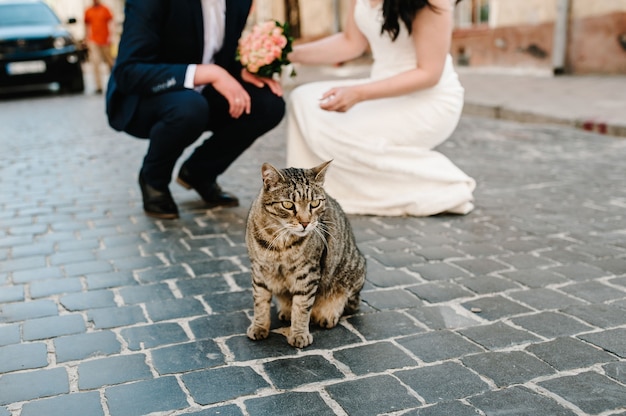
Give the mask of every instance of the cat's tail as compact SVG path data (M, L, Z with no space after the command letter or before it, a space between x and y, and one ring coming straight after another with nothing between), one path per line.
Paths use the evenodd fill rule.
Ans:
M348 299L345 306L344 310L344 314L349 315L356 313L359 309L361 300L359 292L358 292L349 297Z

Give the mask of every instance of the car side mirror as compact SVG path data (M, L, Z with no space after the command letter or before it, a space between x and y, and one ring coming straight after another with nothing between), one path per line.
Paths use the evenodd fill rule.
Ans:
M75 24L77 21L77 19L72 17L73 18L69 18L67 22L69 24Z

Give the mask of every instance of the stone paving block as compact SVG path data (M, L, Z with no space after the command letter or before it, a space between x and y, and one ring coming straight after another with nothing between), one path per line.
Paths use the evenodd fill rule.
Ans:
M419 279L402 270L394 269L388 269L381 264L374 260L368 258L366 276L366 280L377 287L391 287L410 284L414 284L419 282Z
M559 274L571 280L580 281L592 280L607 276L607 272L597 267L584 263L576 263L553 267L550 270Z
M179 343L189 341L188 337L183 329L178 323L171 322L169 323L163 323L151 324L122 329L120 332L121 336L126 340L129 349L135 351L144 348L151 348L168 344Z
M604 259L598 260L588 263L603 270L611 273L615 275L624 275L626 272L626 259L622 258L608 258Z
M47 347L45 343L31 343L27 344L16 344L0 347L0 373L7 373L12 371L39 368L44 367L48 365L47 352Z
M548 311L510 319L514 324L546 338L551 339L559 337L567 336L589 331L593 328L575 319L561 313Z
M31 256L29 257L24 257L15 259L11 259L4 261L0 265L0 271L7 272L11 272L22 271L39 268L43 268L47 266L45 257L39 256Z
M86 239L84 237L78 240L74 239L56 242L55 246L58 252L62 253L67 252L71 252L85 250L85 249L96 250L100 247L100 243L99 239L93 238Z
M138 271L136 274L140 283L148 284L149 283L158 283L167 280L191 278L191 277L185 267L179 264L170 264L172 265L152 268L146 270Z
M125 286L132 286L138 284L130 271L119 271L121 272L99 273L91 274L86 276L87 286L89 290L105 289L114 288Z
M565 371L580 368L585 368L598 363L606 363L618 360L614 356L600 349L573 338L559 338L552 341L530 345L525 349L560 371Z
M511 266L489 259L480 258L476 259L465 259L453 260L449 262L465 270L474 275L483 275L498 271L499 272L505 271L511 268L509 267Z
M247 315L243 312L236 312L224 314L213 314L194 319L189 322L190 328L197 339L213 339L226 336L245 333L251 322Z
M80 278L63 278L59 279L38 280L31 282L29 286L29 290L31 298L35 299L49 296L57 294L61 294L79 292L82 290L82 283Z
M527 270L529 269L536 270L541 267L545 267L554 266L559 264L552 260L548 259L541 256L532 254L524 253L517 253L517 254L502 256L498 256L498 260L511 266L515 269L520 270Z
M223 259L217 259L213 260L206 260L208 261L194 263L189 265L195 276L203 276L211 274L220 274L241 272L243 270L236 264L232 260Z
M196 412L185 413L185 415L196 416L242 416L244 415L242 411L238 406L233 404L234 405L228 405L208 408L200 411Z
M433 246L429 247L424 247L417 249L410 250L415 253L419 256L424 258L428 261L443 260L450 258L457 257L463 257L463 254L459 251L449 246Z
M53 279L59 279L65 276L60 267L41 267L39 268L35 268L12 272L12 278L13 282L18 284L22 283L26 283L38 280Z
M483 319L490 320L492 321L500 319L504 317L509 317L526 313L532 312L532 310L518 303L499 295L496 296L484 297L468 301L462 304L468 311L477 310L476 315Z
M114 297L114 293L110 290L103 289L105 290L94 290L86 292L74 293L65 295L60 298L60 302L68 311L80 311L89 309L110 308L117 306Z
M409 335L424 332L424 329L418 326L415 322L405 315L401 313L393 311L385 311L381 312L358 315L348 318L348 322L361 334L368 340L380 340L394 336Z
M464 365L489 378L499 387L509 386L515 384L523 384L538 377L554 374L555 370L545 363L529 354L521 351L514 351L510 352L491 352L472 355L460 358Z
M626 291L621 291L613 287L607 285L600 282L593 281L591 282L586 282L560 287L559 290L588 301L592 303L603 303L607 301L626 298Z
M466 368L456 363L450 362L408 370L402 370L394 373L398 378L416 392L429 403L436 403L442 401L449 401L475 395L483 392L489 390L489 386L475 374Z
M522 386L515 386L497 391L492 391L467 399L470 403L483 411L487 415L493 415L504 414L514 416L539 415L562 416L575 416L576 413L560 405L555 401L550 398L540 395Z
M578 337L622 358L626 358L626 328L617 328L619 329L608 330L600 332L590 333L578 336Z
M130 355L125 355L102 358L81 363L78 367L78 385L80 390L87 390L96 389L106 385L112 385L126 383L132 381L151 379L152 375L150 369L146 363L146 356L143 354L132 354Z
M101 331L84 334L67 336L54 339L54 344L57 362L65 362L119 353L121 350L121 344L117 339L115 333L108 331Z
M186 297L191 296L209 294L220 292L225 292L230 291L230 286L223 276L212 276L208 277L199 277L191 279L180 279L175 282L182 295ZM250 276L248 272L246 280L250 281Z
M21 329L19 324L14 324L12 325L6 325L0 326L0 346L2 346L19 343L21 338L21 333L20 329Z
M82 250L77 250L69 252L58 252L48 256L48 264L55 266L66 265L74 263L78 263L89 262L97 260L97 258L93 250L84 249Z
M249 367L235 366L224 367L188 373L184 374L180 377L183 382L195 401L202 405L217 403L230 400L238 397L256 394L258 390L269 386L263 377Z
M468 327L482 324L482 322L477 319L460 314L452 307L444 305L437 305L433 306L427 306L415 308L406 311L407 314L413 317L423 324L431 329L437 330L442 329L451 329Z
M474 296L474 294L456 283L450 282L444 282L439 281L435 282L431 282L407 287L407 290L417 295L419 298L424 300L431 304L445 302L459 298L470 297Z
M459 401L449 401L447 402L442 402L422 408L412 410L406 413L403 413L403 416L477 416L477 410Z
M2 285L0 288L0 304L13 302L24 301L24 286L20 285L10 286Z
M306 347L309 349L329 350L341 347L341 346L353 344L362 341L359 337L344 326L342 324L346 318L342 318L337 326L330 329L324 328L314 325L310 325L310 332L313 337L313 343L311 347Z
M550 270L534 270L531 269L527 270L518 270L498 273L504 277L531 288L542 288L551 285L565 283L569 280L559 274L555 273Z
M308 355L300 357L293 357L269 361L263 365L265 371L276 388L282 390L286 390L293 389L302 385L330 380L331 381L344 378L343 373L334 365L321 355Z
M267 339L256 341L251 340L245 335L231 337L226 342L227 347L233 353L235 361L246 361L267 358L290 356L294 355L298 353L298 349L291 346L287 343L286 339L282 334L278 334L271 331ZM315 348L316 339L309 349Z
M25 321L22 325L22 338L26 341L39 340L67 335L82 333L86 331L86 326L83 317L77 314L69 314L67 315L41 318Z
M98 392L88 392L86 393L77 393L59 396L26 403L22 406L21 416L39 416L43 415L50 416L83 416L87 415L92 416L105 416L100 401L100 396Z
M448 280L460 277L468 277L470 273L454 265L443 262L437 262L435 263L430 263L419 265L408 265L407 269L418 273L423 278L427 280Z
M626 406L626 386L618 383L606 377L595 372L590 371L573 376L565 376L537 383L542 387L572 403L588 414L597 414L608 411L622 409Z
M614 306L608 305L578 305L565 308L562 312L580 319L594 326L602 328L613 327L620 326L626 324L626 314L624 313L624 309Z
M96 253L96 258L100 260L114 261L114 260L122 258L138 257L141 256L141 253L138 246L130 246L118 246L110 248L99 249Z
M52 242L36 242L36 243L27 245L19 246L15 246L11 248L11 254L13 258L17 258L35 256L46 256L51 254L55 252L54 245Z
M63 267L67 276L71 277L74 276L78 276L87 275L93 273L112 272L114 268L109 261L99 260L94 261L73 263L67 264Z
M504 292L513 289L519 289L520 286L508 280L495 276L477 276L475 277L466 277L456 280L457 283L478 294L490 294L500 292Z
M338 402L347 414L352 415L367 416L395 412L405 409L409 409L421 405L418 399L409 393L405 387L398 382L394 377L387 375L381 375L354 380L346 381L331 385L325 388L333 399Z
M461 357L467 354L472 354L485 351L484 350L454 332L444 330L424 333L397 339L397 342L416 356L421 360L429 363L444 360Z
M165 264L156 256L148 255L150 256L140 256L118 259L112 261L115 270L137 270L163 266ZM91 272L103 272L108 270L94 270Z
M564 294L560 293L555 290L546 288L540 288L536 289L533 289L508 293L510 297L534 308L542 310L562 309L572 305L582 305L583 301L577 299Z
M96 329L104 329L121 327L134 324L148 322L141 307L137 305L131 306L104 308L87 311L89 321L92 322Z
M244 403L250 415L294 416L306 416L310 415L321 416L334 416L336 413L328 406L317 392L287 392L282 394L246 400Z
M124 301L125 304L130 305L158 300L174 299L174 295L169 287L166 283L157 283L153 284L125 287L120 289L119 292Z
M161 378L110 387L105 389L105 395L111 416L143 416L151 413L172 411L186 408L188 404L185 394L180 387L175 377L163 377ZM139 396L142 400L136 400Z
M371 257L383 265L387 267L397 268L401 267L405 267L412 264L421 264L425 262L425 258L415 253L407 251L398 251L394 252L381 252L383 253L373 252L367 253L369 259Z
M187 317L197 316L207 314L201 302L193 298L183 298L181 299L171 299L160 301L146 303L145 306L149 317L152 321L157 322L166 320L170 320Z
M372 344L360 345L335 351L333 353L334 358L343 363L356 375L363 375L373 373L380 373L389 370L418 365L417 362L396 346L389 342L378 342Z
M422 306L423 302L414 294L407 290L401 289L390 289L388 290L365 290L361 292L362 301L371 307L378 310L386 310L410 308Z
M22 303L18 303L0 304L0 323L15 322L31 319L58 315L58 309L54 301L48 300L34 300L34 301Z
M502 349L526 343L541 341L539 338L525 331L519 330L508 325L502 322L497 322L492 324L457 330L458 332L486 348L492 350Z
M210 294L203 296L204 301L209 305L213 313L228 313L253 308L252 290L244 290L243 291L214 294Z
M201 341L193 342L166 347L158 348L151 351L152 360L152 364L159 374L170 374L181 373L223 365L225 363L225 359L219 347L211 340L203 340Z
M612 363L602 366L605 371L606 375L626 385L626 361L620 361L622 362Z
M0 407L0 416L11 416L11 414L7 408L5 407Z
M56 368L48 370L39 370L22 373L13 373L5 374L0 376L0 405L4 405L22 401L37 399L56 395L60 394L69 393L69 384L67 372L64 368Z

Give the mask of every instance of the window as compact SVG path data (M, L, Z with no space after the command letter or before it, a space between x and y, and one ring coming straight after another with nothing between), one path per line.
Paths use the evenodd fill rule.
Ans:
M486 25L489 21L489 16L490 0L465 0L457 4L455 11L455 23L457 28L469 27L477 25Z

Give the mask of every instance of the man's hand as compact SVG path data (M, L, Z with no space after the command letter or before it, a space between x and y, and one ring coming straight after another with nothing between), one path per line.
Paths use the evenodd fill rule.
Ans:
M241 75L243 80L248 83L252 84L261 89L265 85L267 85L273 93L279 97L283 95L283 90L282 85L278 81L271 78L264 77L260 77L251 73L245 69L242 69Z
M195 85L202 85L210 83L216 91L224 97L229 102L229 113L231 117L238 118L243 114L249 114L251 110L251 101L249 95L240 83L224 69L214 64L198 65L196 71L194 81Z

